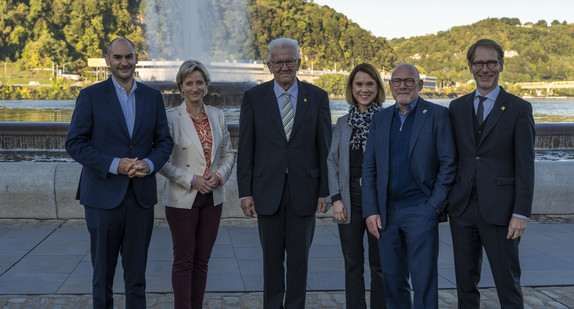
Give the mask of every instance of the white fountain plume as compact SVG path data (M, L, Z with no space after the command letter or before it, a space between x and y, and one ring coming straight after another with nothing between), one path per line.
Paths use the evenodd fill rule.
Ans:
M152 61L140 61L139 77L144 80L160 80L173 81L180 64L185 60L192 59L198 60L204 63L215 81L246 81L254 79L247 72L254 69L249 67L249 61L245 61L248 44L248 29L247 0L145 0L145 17L146 31L149 45L147 56ZM265 70L260 62L256 64L257 70Z

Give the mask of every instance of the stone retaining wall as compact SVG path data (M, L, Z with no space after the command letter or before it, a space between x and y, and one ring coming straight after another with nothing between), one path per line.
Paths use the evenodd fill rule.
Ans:
M10 163L2 162L0 166L1 173L0 178L0 218L61 219L84 218L84 210L75 198L81 167L78 163L44 163L26 162ZM533 207L533 214L574 214L574 176L574 161L535 161L536 170L535 189ZM239 206L235 169L225 185L226 193L226 202L224 203L223 218L245 218ZM165 179L158 174L158 200L161 200ZM159 203L155 210L156 218L164 218L164 209Z

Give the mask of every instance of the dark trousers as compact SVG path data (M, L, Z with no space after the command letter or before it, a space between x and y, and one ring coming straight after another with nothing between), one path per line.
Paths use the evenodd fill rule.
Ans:
M154 208L142 208L137 201L131 184L123 201L118 207L111 209L102 209L85 207L85 214L88 230L90 234L91 257L93 268L93 308L113 308L113 281L118 257L121 253L125 288L125 308L146 308L145 288L146 284L145 275L147 260L147 254L153 228Z
M309 249L311 245L315 227L315 215L305 216L298 216L293 210L289 196L289 188L286 180L279 208L277 212L270 216L258 215L258 226L263 255L264 288L263 303L265 309L276 309L283 308L292 309L297 308L304 309L305 305ZM285 280L285 257L287 270Z
M412 308L421 309L427 309L438 308L438 215L435 209L425 203L423 205L403 208L387 208L387 224L385 229L380 232L379 247L381 258L381 263L388 307L393 309L400 308L408 309ZM412 301L408 282L409 273L414 293L414 304Z
M520 238L514 240L505 238L508 232L508 226L498 226L489 224L483 220L479 212L478 200L474 197L470 201L464 213L456 218L450 218L450 225L453 242L454 257L458 300L458 308L480 308L480 294L477 287L480 280L483 252L483 246L489 261L499 298L501 308L523 308L523 298L520 281L521 271L519 261L519 252L518 247Z
M346 306L348 309L355 308L359 309L366 308L365 294L364 269L364 255L363 238L366 231L366 225L365 221L362 217L361 194L361 188L359 179L353 179L350 184L351 206L350 222L347 224L338 224L339 235L345 263L345 284ZM370 282L371 297L370 304L370 308L386 308L386 302L380 258L378 248L377 239L371 234L367 232L369 264L371 277Z
M172 267L172 285L174 293L174 309L183 308L187 309L194 308L201 309L207 281L208 263L217 237L222 210L222 205L213 206L213 193L205 194L198 193L190 210L171 207L166 207L166 216L172 236L174 261Z

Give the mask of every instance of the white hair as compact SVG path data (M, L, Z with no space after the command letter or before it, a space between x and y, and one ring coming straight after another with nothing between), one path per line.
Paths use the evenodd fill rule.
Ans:
M276 48L291 48L293 49L295 53L296 59L300 59L298 43L296 40L289 38L276 38L269 43L268 52L268 61L271 61L271 55L272 51Z

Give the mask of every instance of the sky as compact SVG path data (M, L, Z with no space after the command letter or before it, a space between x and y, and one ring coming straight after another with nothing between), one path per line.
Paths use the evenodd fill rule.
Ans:
M469 25L487 18L499 18L504 17L519 18L522 23L531 22L535 23L542 19L549 24L554 20L562 22L574 23L574 0L484 0L479 2L460 0L412 0L408 1L394 0L314 0L313 2L320 5L326 5L345 15L364 29L371 31L375 35L390 39L394 38L418 36L429 34L435 34L440 31L446 31L455 26Z

